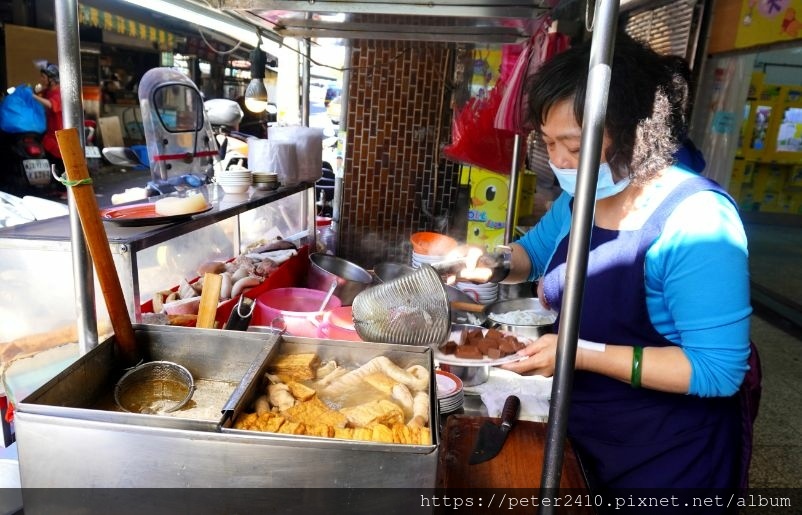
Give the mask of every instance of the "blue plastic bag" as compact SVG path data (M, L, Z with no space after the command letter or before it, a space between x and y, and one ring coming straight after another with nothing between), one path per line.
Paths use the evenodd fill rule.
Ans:
M4 98L0 104L0 130L9 133L22 133L27 132L44 133L46 129L46 116L44 106L33 98L33 91L31 87L26 85L19 85L11 94Z

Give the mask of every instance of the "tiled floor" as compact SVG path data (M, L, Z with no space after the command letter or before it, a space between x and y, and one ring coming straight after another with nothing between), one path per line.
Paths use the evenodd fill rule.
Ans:
M752 487L767 488L802 488L802 329L761 310L757 304L752 320L752 337L758 348L762 362L763 378L763 394L755 429L753 459L750 471L750 483ZM762 226L746 226L749 237L752 281L797 304L802 306L802 228Z

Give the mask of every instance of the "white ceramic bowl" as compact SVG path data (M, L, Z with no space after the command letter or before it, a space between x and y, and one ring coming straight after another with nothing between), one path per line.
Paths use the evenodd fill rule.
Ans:
M220 184L221 187L226 194L239 194L247 192L250 187L249 183L244 184L238 184L234 185L230 184Z

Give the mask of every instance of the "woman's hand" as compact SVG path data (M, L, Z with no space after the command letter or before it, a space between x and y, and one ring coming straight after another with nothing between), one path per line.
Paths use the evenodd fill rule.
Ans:
M554 373L556 358L557 338L557 334L546 334L536 340L517 353L518 355L527 357L526 359L501 365L499 367L508 370L524 375L542 375L550 378Z

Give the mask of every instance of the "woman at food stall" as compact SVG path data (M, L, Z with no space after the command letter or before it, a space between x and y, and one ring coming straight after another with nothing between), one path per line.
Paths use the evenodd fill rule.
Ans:
M750 307L746 237L734 201L716 184L675 163L675 154L685 133L689 87L683 60L659 55L622 33L616 37L596 194L595 208L568 426L568 433L589 474L592 488L730 488L738 486L741 454L741 425L737 393L748 368ZM492 280L512 283L539 279L538 295L542 303L558 311L564 294L567 250L578 165L590 47L589 43L563 52L544 64L528 84L528 112L547 149L550 164L563 191L539 223L511 247L511 256L499 262ZM550 333L521 350L522 360L502 367L519 373L552 376L555 368L557 336Z

